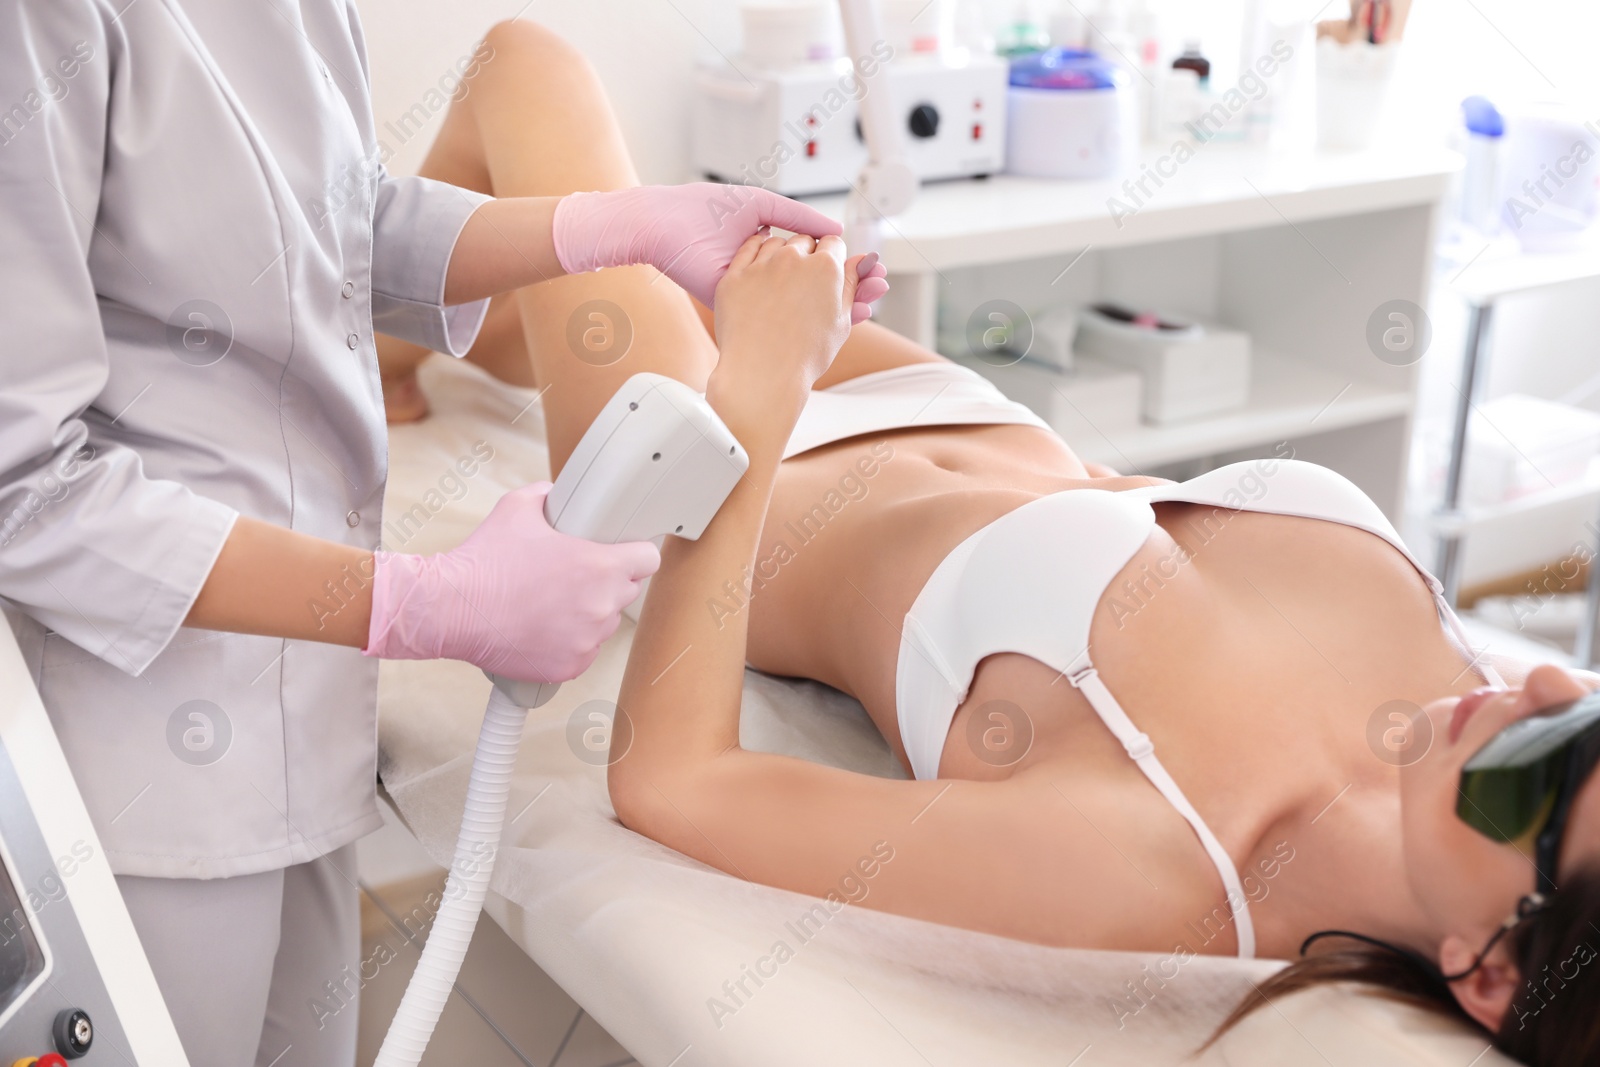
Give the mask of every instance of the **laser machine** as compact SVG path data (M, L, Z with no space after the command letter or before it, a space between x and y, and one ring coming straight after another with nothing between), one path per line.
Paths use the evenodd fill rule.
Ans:
M697 540L748 467L748 455L699 394L684 384L657 374L639 374L628 380L589 427L546 498L546 517L559 532L609 544L671 535ZM510 780L527 712L551 699L558 687L491 677L494 681L478 743L453 864L428 942L373 1067L414 1067L420 1061L461 968L489 886L507 808ZM852 254L877 250L882 245L882 219L903 212L916 195L919 181L898 122L883 64L867 76L865 59L884 35L873 0L840 0L847 47L863 76L860 117L867 157L846 204L845 241Z
M605 543L648 540L670 535L697 540L748 467L748 455L700 394L679 381L646 372L628 379L584 434L546 499L546 517L559 532ZM414 1067L420 1060L457 977L486 896L506 814L511 775L528 710L549 701L558 685L521 682L489 675L494 682L475 756L455 857L428 941L374 1067Z
M186 1058L68 765L9 625L0 622L0 1067L96 1067L188 1067Z

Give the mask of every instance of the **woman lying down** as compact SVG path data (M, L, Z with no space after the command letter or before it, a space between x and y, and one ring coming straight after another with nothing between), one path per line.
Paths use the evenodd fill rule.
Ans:
M1091 471L1062 440L979 378L870 324L849 325L857 267L835 238L752 238L718 287L709 331L687 296L646 268L612 270L535 285L496 311L474 358L507 377L546 388L552 462L557 468L621 380L649 369L696 385L750 453L751 467L698 543L667 539L618 700L632 724L632 749L610 768L610 796L624 825L731 875L820 897L882 841L893 845L864 906L1051 946L1296 958L1311 935L1333 930L1262 988L1267 998L1319 981L1352 980L1477 1021L1507 1053L1539 1065L1600 1059L1600 932L1600 735L1592 675L1474 658L1439 592L1372 501L1336 473L1287 457L1226 467L1181 484ZM507 196L628 186L635 178L604 100L582 60L539 28L513 23L489 34L497 56L454 109L425 172ZM744 666L822 681L857 698L913 777L891 781L739 747ZM633 333L626 357L606 367L573 356L566 325L598 300L624 313ZM420 403L407 378L416 355L391 346L384 366L396 406Z

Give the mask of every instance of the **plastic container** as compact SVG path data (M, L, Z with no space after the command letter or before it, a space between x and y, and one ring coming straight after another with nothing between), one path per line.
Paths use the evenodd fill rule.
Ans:
M1330 36L1318 39L1316 71L1318 142L1323 149L1333 151L1360 151L1370 146L1388 94L1398 48L1396 43L1373 45L1362 40L1341 45Z
M1527 252L1563 251L1581 244L1597 214L1596 182L1600 179L1600 145L1579 114L1563 105L1550 103L1514 112L1508 116L1501 160L1503 166L1501 218L1505 226Z
M1475 506L1492 506L1585 478L1600 448L1600 413L1522 394L1509 394L1482 404L1472 418L1466 464L1468 502Z
M818 2L784 3L748 3L741 6L740 13L743 32L743 56L754 65L776 69L788 68L803 63L829 61L839 54L834 21L835 9L832 3Z

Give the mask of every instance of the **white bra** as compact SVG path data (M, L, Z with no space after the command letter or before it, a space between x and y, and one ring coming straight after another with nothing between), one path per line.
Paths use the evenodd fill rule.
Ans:
M1232 464L1183 483L1116 492L1086 489L1045 496L1008 513L961 542L935 569L905 618L897 664L896 697L900 733L916 779L934 779L952 721L983 658L1004 652L1024 654L1059 671L1081 692L1148 779L1190 824L1221 877L1235 922L1240 958L1255 955L1255 931L1243 887L1232 859L1155 755L1153 741L1139 730L1098 675L1090 656L1089 639L1096 608L1108 586L1146 541L1155 525L1154 502L1204 503L1225 509L1297 516L1345 524L1384 538L1416 567L1434 595L1440 616L1466 648L1470 644L1458 618L1445 601L1441 584L1417 563L1381 510L1353 484L1333 471L1303 461L1281 460L1269 476L1255 463ZM1491 666L1481 668L1492 685L1501 681ZM1246 485L1260 494L1247 500Z

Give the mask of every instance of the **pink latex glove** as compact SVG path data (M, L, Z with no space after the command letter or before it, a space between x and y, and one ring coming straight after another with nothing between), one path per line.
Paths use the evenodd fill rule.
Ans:
M713 306L715 288L744 240L770 226L815 237L842 234L840 224L810 207L756 186L697 183L677 186L648 186L608 192L573 193L560 200L553 215L553 242L557 258L567 274L580 273L616 266L648 264L661 271L708 308ZM865 293L877 293L866 300L858 289L858 301L864 307L888 290L879 265L878 282Z
M639 597L642 581L659 568L659 551L650 542L603 545L555 532L545 519L544 504L552 483L540 482L506 494L484 521L462 544L449 552L428 556L376 552L371 625L365 655L393 659L459 659L514 680L560 683L577 677L593 662L602 643L618 628L622 609Z

